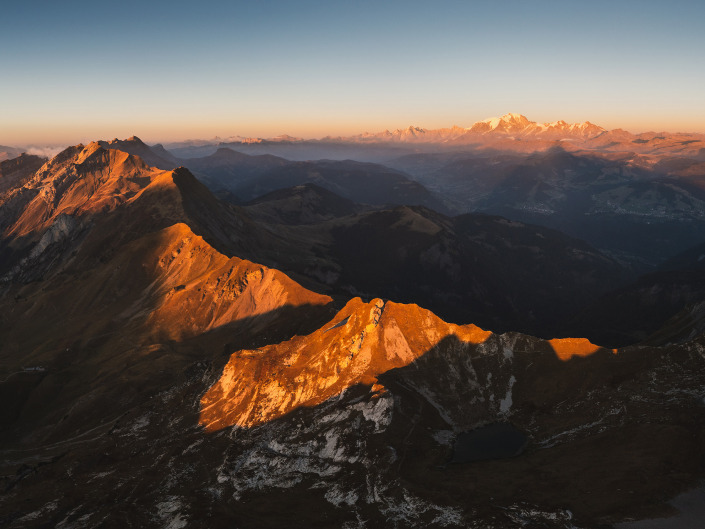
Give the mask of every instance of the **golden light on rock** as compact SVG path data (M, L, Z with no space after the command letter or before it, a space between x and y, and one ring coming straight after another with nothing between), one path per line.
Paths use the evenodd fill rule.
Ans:
M383 385L379 383L378 376L393 369L406 366L434 348L445 338L453 336L466 345L476 345L485 341L492 333L473 325L460 326L447 323L428 311L415 305L404 305L375 299L367 303L357 298L350 300L331 322L312 334L258 349L237 351L231 357L220 378L201 399L200 423L210 432L233 425L252 427L280 417L302 406L310 407L320 404L357 384L369 385L373 393L383 392Z
M564 338L562 339L552 339L548 341L559 359L566 361L576 356L579 357L585 357L593 354L602 348L601 346L593 344L587 338ZM614 349L613 352L616 354L618 350Z

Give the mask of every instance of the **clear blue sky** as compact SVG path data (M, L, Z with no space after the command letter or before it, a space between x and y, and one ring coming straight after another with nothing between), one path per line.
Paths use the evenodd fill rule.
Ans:
M522 113L534 121L591 121L612 129L705 131L705 1L568 1L340 1L196 1L108 2L15 0L0 11L0 144L65 143L137 135L148 141L236 135L271 136L283 133L307 137L374 131L414 125L430 128L458 125L467 126L480 119L511 112Z

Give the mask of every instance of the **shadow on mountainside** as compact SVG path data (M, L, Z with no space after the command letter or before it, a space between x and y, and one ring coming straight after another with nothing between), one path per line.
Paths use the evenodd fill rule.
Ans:
M231 350L280 342L295 335L310 333L330 317L331 308L324 305L288 305L266 313L238 320L182 341L147 342L131 341L129 332L119 326L107 329L101 335L83 336L50 328L45 335L37 328L32 338L33 346L28 342L6 341L0 349L3 367L0 377L0 399L3 403L0 419L2 425L0 439L5 446L31 446L57 442L77 432L81 432L111 421L133 407L172 387L190 364L201 363L216 371L221 371Z
M318 371L319 378L296 375L297 384L285 383L281 399L270 404L277 412L251 427L234 426L229 436L250 448L232 448L229 455L232 483L243 488L249 505L262 505L263 497L249 483L269 483L268 487L281 487L306 467L310 476L300 474L298 495L318 481L327 464L342 469L325 475L345 490L354 490L371 477L356 466L372 466L390 482L400 478L404 487L434 504L459 506L482 517L520 510L522 502L550 510L569 510L578 524L608 523L629 516L651 516L668 512L667 499L694 485L703 477L705 408L689 394L701 386L703 361L697 346L669 348L627 348L616 351L579 345L573 357L555 344L515 333L492 335L474 344L448 334L409 363L379 373L366 382L354 382L323 400L288 409L288 396L306 392L308 387L324 387L329 371ZM500 421L509 421L529 436L527 452L515 458L447 466L457 433ZM259 351L263 383L272 383L282 365L269 371L266 350ZM665 397L665 393L677 387L681 397ZM358 512L373 516L369 505ZM337 317L324 328L331 333ZM270 390L265 390L264 400L273 398ZM239 409L251 413L246 403Z
M154 393L141 395L132 406L99 421L99 414L85 416L92 429L66 432L51 443L1 450L3 484L13 501L0 505L0 517L8 523L36 511L36 521L51 525L88 516L93 520L110 519L110 524L140 524L159 514L161 523L181 518L194 527L327 527L362 518L373 524L383 524L405 512L404 525L436 527L435 519L450 509L466 522L482 520L504 527L521 527L528 520L543 520L546 527L561 527L555 517L581 526L594 526L631 516L640 517L667 514L666 500L702 477L705 413L687 393L702 384L702 356L687 348L602 350L563 362L548 343L518 334L494 335L472 346L453 335L444 337L407 365L380 373L377 384L355 383L315 406L303 406L252 428L232 427L208 434L198 425L201 396L219 378L228 353L242 346L243 334L227 333L235 341L204 358L200 339L178 344L160 366L172 370L155 380L143 373ZM509 421L529 436L528 450L516 458L448 465L457 433L497 421ZM120 375L109 380L123 391L135 389ZM665 397L665 390L679 387L682 392ZM502 411L510 388L512 405ZM270 340L265 334L259 336L262 346Z

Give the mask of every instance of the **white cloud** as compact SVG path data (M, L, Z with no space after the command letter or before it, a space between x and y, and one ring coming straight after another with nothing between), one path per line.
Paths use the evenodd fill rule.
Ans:
M53 146L28 146L25 151L27 154L36 155L48 158L53 158L57 154L63 150L63 147Z

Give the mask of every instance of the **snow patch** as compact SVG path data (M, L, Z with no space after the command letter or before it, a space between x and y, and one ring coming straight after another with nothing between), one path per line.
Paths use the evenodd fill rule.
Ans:
M512 349L508 347L504 347L503 349L503 353L505 360L510 361L513 359L513 351Z
M438 430L433 432L432 436L437 443L444 446L452 446L455 438L455 433L451 430Z
M448 414L444 407L436 401L437 397L433 394L429 388L423 388L413 383L408 384L413 387L429 404L435 408L441 417L447 424L451 426L455 426L455 422Z
M183 507L182 503L178 497L172 496L157 504L157 512L160 519L165 522L164 529L182 529L188 525L188 520L186 516L182 515L180 511Z
M183 452L182 455L195 451L195 447L196 447L202 443L203 443L204 439L203 440L202 438L197 440L186 448Z
M325 496L326 500L337 507L344 505L351 506L355 505L359 499L359 495L354 491L342 489L339 484L335 484L326 492Z
M132 426L131 431L133 434L143 429L149 425L149 414L145 414L140 417L136 420Z
M385 395L364 403L360 403L354 406L353 409L360 409L364 418L368 421L374 422L375 426L375 433L379 433L391 424L393 408L393 398L389 395Z
M108 471L95 474L88 482L91 482L97 479L101 479L109 475L113 474L116 470L110 470L112 471Z
M462 526L463 522L462 511L457 508L436 505L414 496L407 490L403 488L402 498L384 498L386 504L381 510L389 522L395 525L398 524L405 527L421 526L421 520L431 513L435 514L432 523L440 525L442 527Z
M512 392L513 386L516 382L516 378L512 375L509 380L506 396L500 401L499 409L500 413L505 414L509 412L513 403L512 398Z
M54 510L58 507L58 502L59 501L55 500L46 504L40 509L36 511L29 513L22 517L17 519L16 521L24 522L33 521Z

